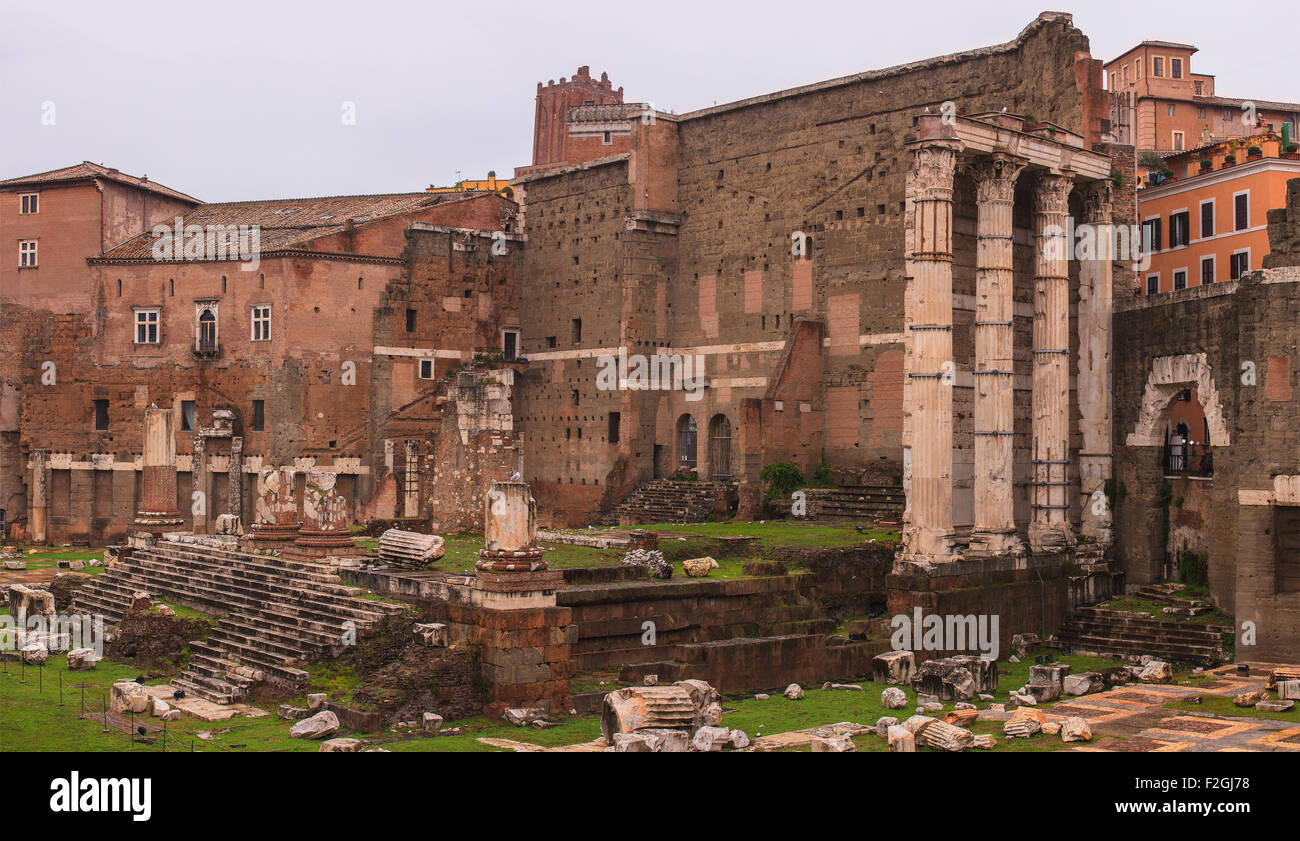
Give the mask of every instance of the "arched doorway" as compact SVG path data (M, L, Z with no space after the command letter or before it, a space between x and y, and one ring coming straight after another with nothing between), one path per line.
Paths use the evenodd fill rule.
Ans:
M731 425L729 420L724 414L718 414L710 421L709 436L709 448L710 478L714 480L729 480L732 475L731 442Z
M678 456L677 463L678 469L695 469L697 461L697 426L694 417L689 414L682 414L677 423Z

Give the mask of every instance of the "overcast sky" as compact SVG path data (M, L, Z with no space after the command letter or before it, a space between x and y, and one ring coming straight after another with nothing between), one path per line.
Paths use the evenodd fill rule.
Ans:
M0 0L0 114L0 179L91 160L150 178L208 201L412 191L496 172L503 177L530 161L536 83L571 76L580 64L608 73L627 98L678 113L814 81L1011 40L1048 2L936 0L925 2L712 0L493 2L283 0L145 3L128 0ZM1293 25L1284 25L1286 4L1192 0L1162 3L1092 1L1071 10L1098 58L1109 60L1142 39L1195 43L1194 71L1215 74L1220 95L1300 101ZM355 103L355 125L343 125L344 102Z

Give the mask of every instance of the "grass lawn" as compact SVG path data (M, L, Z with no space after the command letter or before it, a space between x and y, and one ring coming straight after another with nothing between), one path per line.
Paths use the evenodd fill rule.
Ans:
M1231 696L1211 695L1200 695L1200 703L1196 703L1190 698L1180 700L1166 704L1168 708L1179 711L1209 713L1216 715L1243 718L1264 718L1274 720L1292 722L1300 724L1300 705L1295 706L1287 712L1273 713L1258 711L1252 707L1242 708L1234 704ZM1276 701L1276 692L1271 692L1269 697Z

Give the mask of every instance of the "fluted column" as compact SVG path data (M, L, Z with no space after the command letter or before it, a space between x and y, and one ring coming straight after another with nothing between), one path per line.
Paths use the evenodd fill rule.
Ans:
M952 205L957 143L938 141L917 146L907 176L907 204L910 232L907 255L908 287L905 308L911 350L908 377L911 438L911 469L909 495L910 519L904 527L904 556L925 563L950 560L953 554L952 465L953 430L952 279Z
M200 494L201 505L196 507L191 503L193 530L196 534L207 534L209 495L206 442L205 436L196 431L193 436L192 489Z
M47 541L49 491L48 450L35 448L31 453L32 472L31 476L30 497L31 525L30 532L32 543L43 544Z
M1069 409L1069 291L1068 268L1070 249L1066 233L1069 196L1073 186L1072 176L1052 172L1039 177L1035 188L1036 268L1033 333L1032 452L1033 519L1028 532L1034 552L1048 552L1065 548L1073 542L1068 523Z
M1020 550L1023 546L1015 530L1013 484L1014 469L1013 454L1014 428L1013 216L1015 185L1025 161L997 153L971 167L977 190L977 301L974 328L975 355L974 386L974 525L970 549L977 553L997 554Z
M1080 282L1077 327L1079 334L1078 380L1077 392L1080 405L1082 448L1080 455L1080 469L1082 513L1081 532L1104 548L1111 544L1113 518L1108 500L1105 496L1105 485L1112 475L1111 450L1112 393L1111 388L1111 345L1113 262L1112 184L1107 178L1089 184L1082 190L1084 222L1093 227L1097 252L1080 262Z
M232 436L231 441L228 468L228 512L242 521L242 491L243 487L242 446L242 436Z
M174 416L170 409L151 406L145 410L140 502L134 524L142 530L157 535L180 528L184 523L177 508L177 474L176 445L173 432Z

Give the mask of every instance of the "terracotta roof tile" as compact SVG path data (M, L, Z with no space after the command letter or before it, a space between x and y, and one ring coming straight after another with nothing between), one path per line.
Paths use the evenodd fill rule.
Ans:
M102 178L146 190L175 199L199 204L200 200L145 178L130 175L108 167L86 161L80 164L40 173L0 181L0 188L47 184L95 178Z

